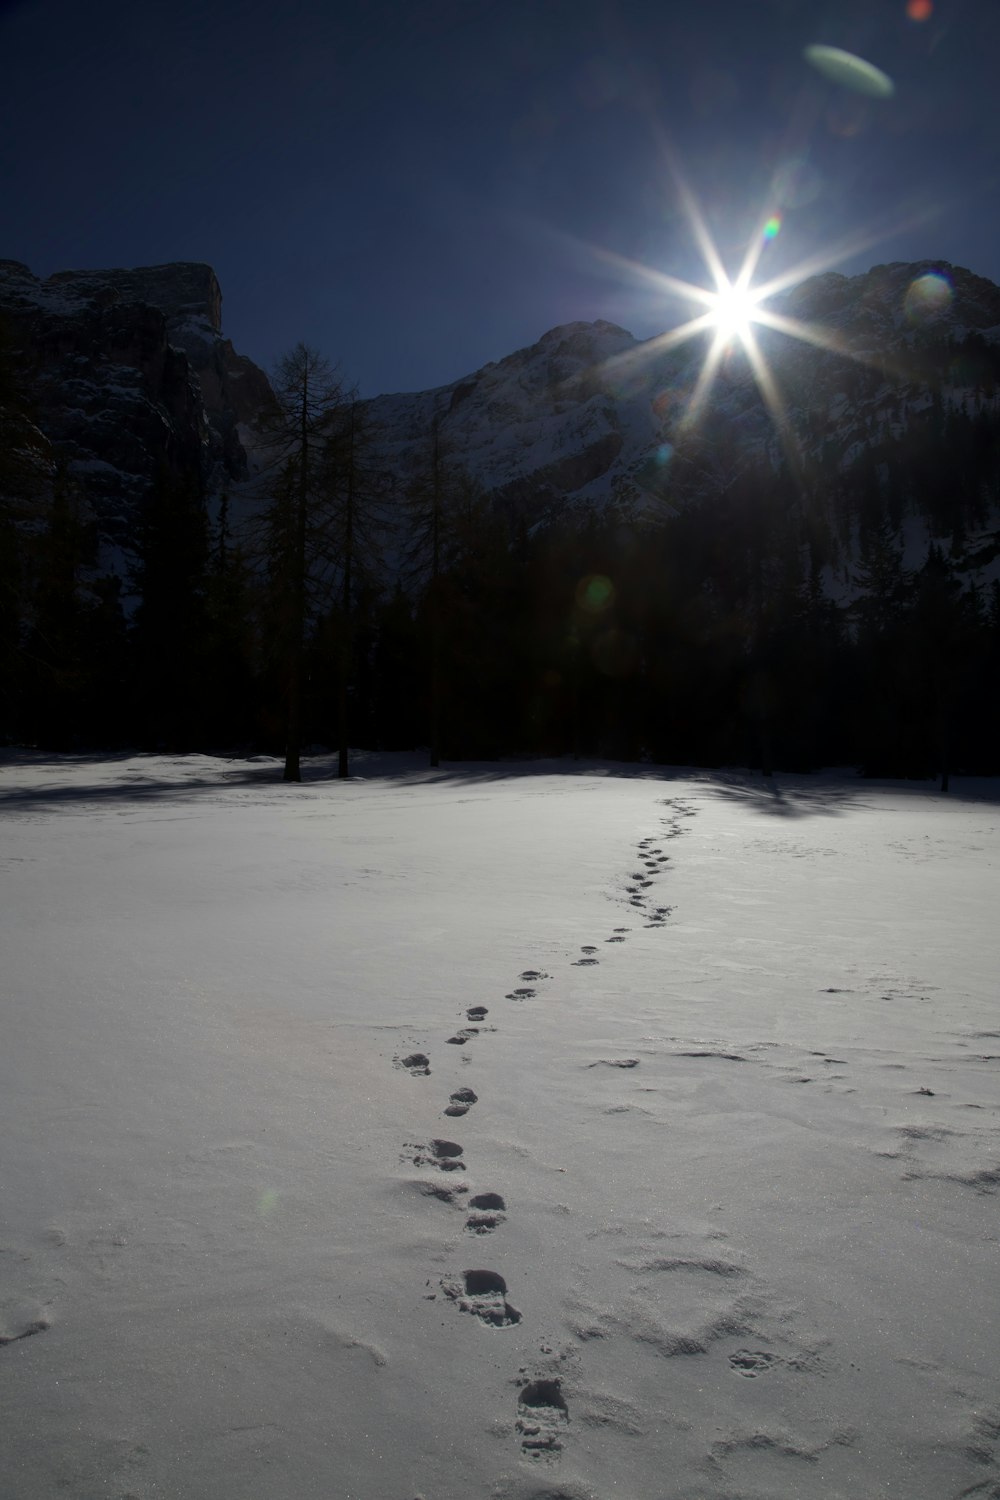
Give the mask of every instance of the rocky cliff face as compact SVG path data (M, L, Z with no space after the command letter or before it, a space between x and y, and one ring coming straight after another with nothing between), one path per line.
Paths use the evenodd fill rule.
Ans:
M20 262L0 261L0 313L8 326L10 349L29 390L36 422L87 497L105 540L126 546L134 532L136 509L159 467L194 477L206 495L246 476L247 460L237 429L268 397L267 377L221 337L221 292L213 270L205 265L184 263L128 270L60 272L42 281Z

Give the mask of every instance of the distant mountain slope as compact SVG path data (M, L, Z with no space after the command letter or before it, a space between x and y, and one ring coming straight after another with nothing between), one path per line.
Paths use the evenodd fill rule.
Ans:
M434 391L383 395L361 403L375 463L395 498L428 466L434 432L447 467L468 474L502 511L529 525L612 503L624 515L669 514L721 492L747 467L794 485L805 531L825 537L820 562L830 571L858 553L865 514L885 513L906 551L915 557L931 539L947 540L982 565L996 558L1000 506L983 453L1000 438L1000 288L964 269L927 261L880 266L854 277L828 273L809 279L767 305L810 331L803 341L760 326L754 335L773 378L779 411L768 408L750 363L738 346L724 356L697 425L684 423L707 351L709 335L674 348L655 338L642 342L611 322L573 323L550 330L536 343ZM125 270L62 272L42 281L17 261L0 261L0 306L34 398L37 425L83 488L106 540L127 548L134 534L136 506L159 466L195 477L205 494L240 486L253 462L242 440L270 389L264 374L222 337L220 287L211 267L193 262Z
M379 396L365 405L379 447L399 475L421 462L435 416L455 463L467 468L492 493L522 492L581 503L661 493L662 444L675 436L707 350L707 336L667 351L656 338L642 343L620 327L602 321L553 328L536 343L447 386L415 394ZM812 278L769 305L817 330L820 338L839 344L842 354L762 328L755 331L784 396L791 428L804 452L816 451L816 439L840 441L843 458L876 417L888 420L901 404L921 401L931 386L940 387L952 403L994 397L1000 374L1000 290L990 282L942 262L885 265L851 278L832 273ZM746 439L777 455L781 445L747 360L739 352L723 361L706 413L709 423L725 418ZM945 303L922 303L913 283L935 272L953 288Z

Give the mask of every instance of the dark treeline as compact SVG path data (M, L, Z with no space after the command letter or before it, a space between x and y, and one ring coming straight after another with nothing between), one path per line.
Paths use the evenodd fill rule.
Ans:
M285 778L298 779L300 753L314 745L339 748L340 774L349 774L348 744L391 749L427 746L431 760L575 754L685 764L797 769L853 763L869 774L920 776L1000 772L1000 585L978 582L999 554L1000 452L992 398L949 406L939 398L909 414L904 437L872 430L846 469L834 448L794 467L744 458L720 427L672 450L660 473L643 477L643 514L625 494L599 511L562 510L546 496L547 523L529 527L523 517L540 507L496 506L452 461L441 424L433 424L414 472L392 481L379 469L360 405L321 356L300 344L276 371L274 405L260 417L262 473L237 525L227 497L209 507L198 476L162 467L144 501L129 578L100 574L95 521L0 359L0 735L6 742L57 749L261 750L285 755ZM919 557L905 556L901 537L920 536ZM831 603L831 579L848 602Z

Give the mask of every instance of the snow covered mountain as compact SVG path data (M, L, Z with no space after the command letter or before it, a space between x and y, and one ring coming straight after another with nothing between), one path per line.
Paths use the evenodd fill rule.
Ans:
M532 345L434 391L382 395L362 403L374 464L392 496L428 470L434 444L448 469L470 476L498 507L528 526L580 510L668 514L723 490L748 464L764 475L793 477L813 535L822 529L846 557L858 551L858 516L876 489L906 551L915 558L935 536L1000 552L1000 502L982 465L963 476L943 472L943 453L996 451L1000 402L1000 288L962 268L932 261L884 265L852 278L829 272L804 282L767 305L808 333L804 339L758 325L754 335L774 381L779 413L764 400L753 366L737 345L721 361L697 424L684 423L705 359L710 335L673 348L656 338L642 342L611 322L573 323L552 329ZM0 311L32 392L36 422L84 490L105 541L127 549L134 535L136 507L159 467L196 477L204 495L239 488L253 462L243 440L269 390L266 375L222 338L220 286L210 266L188 263L125 270L62 272L42 281L17 261L0 261ZM965 498L956 511L919 495L932 484L954 491L958 476Z
M365 404L375 443L399 478L426 464L434 421L450 461L471 473L489 493L521 503L532 518L570 504L669 500L672 484L669 462L706 354L708 336L669 350L656 338L641 343L623 328L601 321L555 327L536 343L447 386L421 393L381 396ZM940 262L883 265L855 278L831 273L811 278L768 306L808 328L815 342L760 327L754 332L775 380L787 419L784 443L746 356L737 349L723 360L706 404L704 429L716 448L724 426L726 443L778 464L789 445L801 461L827 461L835 453L837 469L848 470L862 450L899 435L906 421L937 401L950 409L996 414L1000 367L1000 289L966 270Z

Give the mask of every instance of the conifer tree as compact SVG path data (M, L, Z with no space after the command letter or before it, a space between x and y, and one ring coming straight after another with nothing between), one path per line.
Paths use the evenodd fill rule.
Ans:
M14 349L10 325L0 316L0 734L11 736L24 731L25 693L32 674L23 652L32 614L32 571L27 538L44 526L44 506L51 493L54 460L50 444L34 424L19 352Z
M331 557L339 577L338 600L333 621L336 648L338 775L343 779L349 775L349 701L355 641L355 615L359 593L369 594L380 576L385 485L369 458L369 441L355 392L347 393L326 445L321 477L326 514L325 527Z
M411 474L402 502L407 531L403 554L404 577L419 597L427 641L426 657L429 705L428 722L431 767L439 766L445 732L444 717L446 686L445 639L449 633L454 643L458 621L450 618L462 593L454 588L456 570L467 565L478 546L483 525L489 525L489 509L478 486L451 457L441 431L442 420L440 412L431 421L424 464Z
M31 628L26 647L31 683L31 720L34 734L49 746L66 747L79 738L82 726L79 719L89 675L95 665L86 658L86 608L82 591L81 570L86 562L93 562L93 539L82 512L81 502L63 464L59 464L53 479L44 527L34 540L32 562L35 581Z
M300 782L303 715L304 663L307 625L315 613L321 589L328 589L334 560L330 554L330 499L325 470L326 453L344 403L344 387L339 373L320 352L300 342L279 362L272 378L273 399L258 421L266 462L261 484L267 501L257 532L256 550L265 560L268 592L272 608L266 627L273 631L273 644L281 661L285 703L285 781Z
M143 733L150 742L178 750L189 749L201 732L205 701L206 572L208 552L207 519L198 479L160 467L144 503L139 530L138 560L132 585L139 598L132 627L134 699Z

